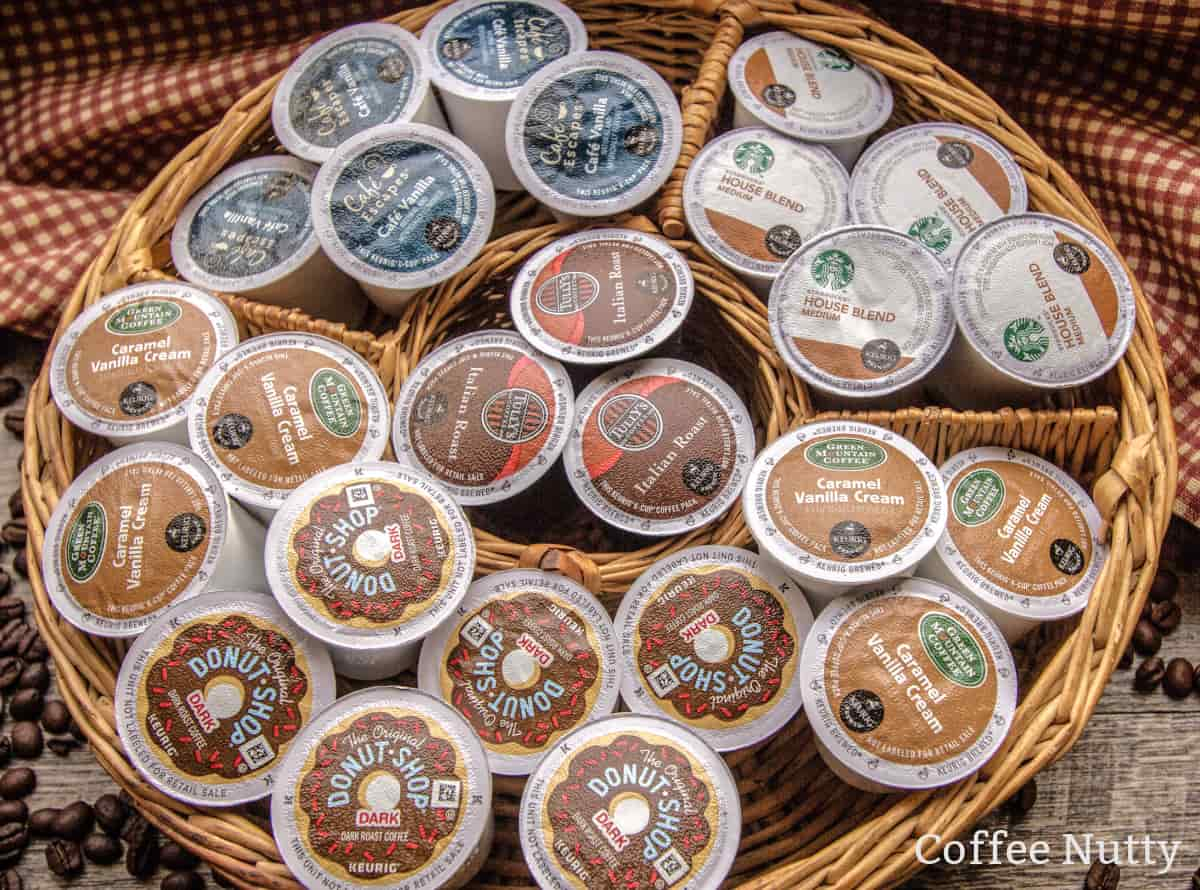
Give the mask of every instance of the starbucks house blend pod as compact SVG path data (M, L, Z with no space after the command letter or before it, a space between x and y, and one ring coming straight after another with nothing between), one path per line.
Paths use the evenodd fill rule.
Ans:
M310 205L316 166L291 157L275 155L247 160L221 172L185 205L172 231L171 257L182 278L210 290L236 294L261 302L299 309L319 318L354 326L362 320L367 304L360 287L327 258L316 235Z
M703 546L686 548L654 563L638 578L623 599L614 622L621 641L623 703L634 712L664 717L689 727L717 751L730 751L764 741L784 726L801 709L801 678L797 675L802 645L812 623L812 612L800 589L774 562L749 551L730 547Z
M135 637L143 631L174 603L211 589L267 589L262 565L263 527L237 504L230 502L215 473L189 449L163 442L143 442L122 447L85 468L61 496L48 523L42 555L42 573L48 594L58 613L84 632L107 637Z
M222 302L210 294L190 285L164 281L128 286L103 297L73 320L60 339L51 358L50 385L56 405L76 427L119 444L149 440L187 443L187 407L200 379L218 357L238 343L238 330L234 318Z
M154 787L178 801L198 806L231 806L267 797L282 759L308 721L336 698L334 675L327 651L288 620L270 595L223 590L192 598L163 613L134 643L122 662L116 685L116 719L121 741L137 769Z
M997 625L972 603L940 584L922 579L906 579L891 587L837 598L819 614L805 644L802 661L804 709L824 763L842 780L859 789L876 793L917 792L945 786L974 774L997 752L1010 730L1017 699L1018 676L1012 655Z
M475 566L475 545L468 519L449 493L426 474L394 463L373 461L334 467L312 477L289 496L269 526L265 550L268 581L277 600L296 624L328 646L338 673L360 680L380 680L413 666L422 639L453 614L468 589Z
M518 814L522 853L541 890L614 890L631 887L717 890L733 865L741 833L741 808L735 779L723 759L690 730L662 718L623 713L598 720L575 730L549 751L525 785Z
M422 646L418 673L420 688L447 701L472 727L485 747L493 774L524 776L532 772L545 753L574 728L613 711L620 684L618 646L611 621L600 602L583 587L563 576L538 570L515 569L492 574L475 581L452 616L433 630Z
M817 44L785 31L772 31L745 41L732 56L728 71L729 85L735 101L733 123L735 128L763 125L804 141L822 144L831 150L848 169L853 167L868 137L885 125L893 110L893 95L887 80L871 67L855 61L836 48Z
M469 726L446 704L416 689L383 685L344 696L313 719L291 747L280 769L271 804L271 826L285 865L304 887L328 890L432 890L467 886L489 854L493 837L492 782L484 749Z
M497 189L516 190L522 187L508 159L503 133L512 103L523 84L542 67L565 56L585 50L588 34L580 17L558 0L460 0L440 9L423 29L422 40L432 63L432 76L455 134L473 148L487 166Z
M192 449L214 469L228 493L267 522L290 491L321 470L348 462L379 459L387 445L388 397L375 371L355 353L330 339L310 334L277 333L251 338L223 356L201 381L189 409L189 430Z
M998 624L1010 643L1040 623L1063 619L1084 610L1109 554L1101 536L1101 515L1083 488L1058 467L1030 453L995 447L981 447L958 453L940 467L950 503L946 531L918 568L919 575L946 583L977 603Z

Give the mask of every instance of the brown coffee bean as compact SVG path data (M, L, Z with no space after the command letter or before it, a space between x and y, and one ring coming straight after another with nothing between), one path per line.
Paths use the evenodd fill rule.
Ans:
M61 809L54 826L54 832L58 837L69 840L79 841L90 834L95 822L93 809L89 804L83 801L77 801Z
M28 826L24 823L13 822L0 825L0 859L6 859L20 854L29 843L30 838Z
M45 661L48 657L49 653L41 634L36 627L28 626L18 643L16 654L25 661L33 663Z
M15 822L25 823L28 819L28 809L25 803L20 800L12 800L8 801L0 801L0 824Z
M16 520L11 520L0 527L0 539L11 546L16 547L24 547L26 543L28 535L26 522L25 518Z
M1014 819L1020 819L1030 812L1036 804L1037 798L1037 789L1036 780L1030 779L1008 801L1009 810Z
M43 710L43 700L42 693L36 689L21 689L10 698L9 711L11 717L16 720L38 720Z
M71 720L71 715L64 702L58 699L54 699L45 703L42 711L41 722L46 731L56 734L62 734L69 731Z
M23 393L24 388L22 384L17 378L10 376L0 377L0 408L5 408L11 405L19 399Z
M93 807L97 823L101 829L113 836L119 836L129 816L129 810L125 803L117 796L113 794L105 794L96 800Z
M6 766L12 760L12 742L10 736L6 734L0 737L0 768Z
M1134 686L1135 690L1141 692L1151 692L1159 686L1165 674L1165 667L1161 658L1154 656L1145 660L1135 671Z
M1124 670L1129 668L1132 666L1134 658L1134 651L1131 643L1124 651L1119 660L1117 665L1118 669Z
M1194 680L1194 667L1186 658L1174 658L1167 663L1163 681L1164 692L1171 698L1179 700L1186 698L1191 694Z
M0 798L7 800L21 799L33 793L37 784L37 777L35 772L27 767L15 767L5 770L0 776Z
M1151 602L1159 602L1174 599L1179 589L1179 576L1169 568L1161 566L1152 581L1148 596Z
M133 809L131 805L128 801L124 801L126 806L130 808L128 818L120 833L120 838L128 844L135 833L141 829L141 825L146 821L140 813ZM121 794L123 801L126 795L123 790Z
M1141 619L1135 627L1131 643L1134 650L1140 655L1149 656L1156 654L1160 650L1162 643L1162 638L1158 629L1149 620Z
M8 505L11 518L20 518L25 516L24 503L21 489L14 490L8 499Z
M29 816L28 823L32 834L37 837L50 837L55 835L57 820L62 811L57 808L44 808L33 811Z
M47 846L45 854L47 866L51 872L60 877L74 877L83 871L84 861L79 844L73 841L65 840L54 840Z
M81 747L80 743L76 740L68 736L55 737L45 740L45 747L58 757L67 757L72 752Z
M1154 603L1151 609L1150 621L1165 635L1171 633L1178 628L1182 618L1182 610L1177 602L1168 600L1162 602Z
M29 574L27 560L27 552L23 549L17 552L13 560L13 567L16 572L24 578L29 579Z
M199 863L199 859L183 846L172 841L164 844L160 852L160 862L166 868L173 871L184 871L196 868Z
M25 614L25 604L19 596L14 594L8 594L0 597L0 619L7 620L14 618L23 618ZM8 588L4 582L11 585L11 580L5 572L4 579L0 581L0 594L5 594Z
M43 662L34 662L23 667L17 681L18 688L27 689L36 689L44 694L49 688L51 677L49 667Z
M15 656L2 656L0 659L0 689L7 690L18 684L24 666L20 659Z
M159 890L203 890L205 883L203 878L197 871L174 871L163 878Z
M8 870L0 874L0 890L23 890L23 881L19 873L14 870Z
M72 718L68 731L73 738L81 743L88 743L88 738L80 725Z
M22 619L11 619L0 625L0 655L14 655L21 638L28 626Z
M121 843L118 839L102 833L95 833L88 836L82 844L82 850L87 859L98 864L107 865L117 862L122 856L124 851Z
M126 838L127 846L125 858L126 871L132 876L139 879L144 879L150 876L157 867L160 849L157 829L143 818L139 817Z
M1191 884L1192 890L1200 890L1200 868L1198 868L1196 872L1192 875Z
M24 434L25 420L25 412L24 408L17 408L6 412L3 417L3 425L12 435L18 438L23 438Z
M0 596L3 596L5 600L14 599L16 597L9 597L8 592L11 588L11 577L4 568L0 568ZM2 618L15 617L5 614L0 614ZM23 603L22 605L22 615L23 613Z
M39 757L44 749L44 736L40 726L32 721L21 721L13 725L10 735L12 741L13 753L16 757L24 759L33 759Z

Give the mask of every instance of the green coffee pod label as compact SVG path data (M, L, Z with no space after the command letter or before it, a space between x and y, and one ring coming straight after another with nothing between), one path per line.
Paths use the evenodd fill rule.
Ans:
M819 285L836 290L841 290L849 286L854 279L855 271L855 265L853 259L844 251L833 249L820 252L814 259L811 272L813 278Z
M951 504L954 517L965 526L976 526L984 524L993 518L1003 506L1006 491L1003 479L995 472L989 469L977 469L968 473L954 488L951 497Z
M126 305L108 317L105 323L106 330L113 334L124 336L148 333L163 329L173 324L181 318L182 312L179 304L171 301L149 299Z
M979 643L969 629L951 615L932 611L922 617L919 624L919 635L925 652L939 672L949 681L964 688L977 688L983 684L988 674L987 660Z
M822 469L845 471L866 471L882 465L887 461L887 454L881 446L868 440L855 437L832 437L807 445L804 453L805 459L812 465Z
M1050 338L1041 322L1033 318L1022 317L1013 320L1005 326L1003 337L1005 347L1011 357L1019 361L1027 363L1037 362L1047 354L1051 344Z
M310 379L310 398L318 421L331 433L340 438L347 438L354 435L359 429L363 421L362 405L355 385L347 376L332 368L321 368Z
M105 511L100 504L93 502L85 506L71 525L67 536L65 560L66 567L72 579L80 583L86 582L94 576L101 563L107 540L107 519Z

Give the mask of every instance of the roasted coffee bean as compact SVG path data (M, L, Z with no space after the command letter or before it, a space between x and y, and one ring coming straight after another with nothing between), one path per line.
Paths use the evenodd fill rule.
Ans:
M1199 867L1192 876L1191 883L1192 890L1200 890L1200 869Z
M84 861L79 844L73 841L65 840L54 840L47 846L45 854L47 866L51 872L60 877L74 877L83 871Z
M79 841L90 834L95 822L93 809L89 804L83 801L77 801L67 806L62 808L55 823L54 832L58 837L69 840Z
M1121 873L1118 865L1095 862L1089 870L1085 882L1085 890L1116 890L1119 884Z
M41 719L42 726L49 732L56 734L62 734L69 731L71 720L71 715L64 702L58 699L54 699L45 703L42 710Z
M1163 680L1163 689L1168 696L1174 699L1183 699L1188 697L1191 693L1194 680L1194 667L1186 658L1174 658L1167 663Z
M203 890L205 883L203 877L195 871L174 871L163 878L159 890Z
M22 619L11 619L0 625L0 655L14 655L21 638L28 626Z
M87 737L81 726L72 718L68 731L75 740L81 743L87 743L88 741Z
M121 843L118 839L102 833L95 833L88 836L82 844L82 850L87 859L97 864L106 865L114 863L120 859L124 851Z
M55 834L57 821L61 813L59 808L44 808L33 811L28 820L29 827L33 835L39 837L50 837Z
M131 808L129 803L126 801L126 806L130 807L129 816L120 833L120 838L128 844L135 833L141 829L141 825L146 821L142 815ZM122 792L122 799L125 795L124 790Z
M127 845L125 860L126 871L132 876L141 880L150 876L157 867L160 849L157 830L148 822L143 819L138 819L135 826L126 839Z
M199 859L182 845L172 841L164 844L161 849L160 862L165 868L175 871L184 871L196 868L199 863Z
M18 643L16 654L26 662L33 663L45 661L48 657L48 650L40 633L36 627L28 626Z
M17 378L10 376L0 377L0 408L5 408L11 405L19 399L23 393L23 385Z
M24 547L26 543L28 535L26 522L25 518L24 519L11 520L0 527L0 539L11 546L16 547Z
M43 695L38 689L21 689L10 698L9 711L11 717L16 720L37 720L42 715L43 707Z
M115 794L104 794L94 802L93 808L97 823L100 828L114 837L119 836L125 824L129 814L128 806Z
M0 874L0 890L23 890L23 881L19 874L14 870L8 870Z
M1156 628L1165 635L1171 633L1178 628L1182 618L1182 610L1177 602L1170 600L1156 603L1152 606L1150 620Z
M6 859L19 854L29 844L30 836L28 826L23 822L11 822L0 826L0 859Z
M3 426L15 437L22 438L24 434L25 420L25 411L22 407L6 412L3 417Z
M41 755L44 749L44 737L40 726L32 721L21 721L13 725L10 735L12 740L13 753L16 757L24 759L33 759Z
M1127 646L1119 660L1117 665L1118 669L1124 670L1129 668L1132 666L1134 658L1134 651L1132 645Z
M17 681L18 688L27 689L36 689L44 694L49 688L51 677L49 668L44 662L34 662L23 667Z
M11 761L13 752L11 737L6 734L0 737L0 768L4 767Z
M11 518L20 518L25 516L23 497L21 489L14 490L8 499L8 505Z
M5 602L17 598L8 596L8 593L11 588L11 577L4 568L0 568L0 596L4 596ZM13 616L0 612L0 618L19 617L21 616ZM22 604L21 614L23 615L24 609Z
M1160 650L1162 643L1162 636L1158 629L1149 621L1141 618L1135 628L1132 638L1132 647L1139 654L1145 656L1155 655Z
M15 767L5 770L0 776L0 798L7 800L21 799L33 793L37 784L37 777L35 772L27 767Z
M1030 779L1010 798L1008 805L1013 818L1020 819L1031 811L1037 802L1037 786L1035 780Z
M1160 567L1153 580L1148 594L1150 602L1159 602L1174 599L1179 589L1179 577L1172 569L1164 567Z
M0 689L5 690L11 689L14 685L18 685L20 677L24 667L20 659L15 656L2 656L0 659Z
M9 801L0 801L0 824L4 824L14 822L19 822L23 823L27 821L29 815L27 806L22 800L11 800Z
M26 550L22 549L17 552L13 560L13 567L16 572L24 578L28 579L29 575Z
M25 605L22 599L14 594L0 596L0 619L7 620L14 618L23 618L25 614ZM0 580L0 594L4 594L12 582L5 572L4 579Z
M1136 670L1134 681L1134 689L1140 692L1150 692L1156 689L1162 681L1165 674L1165 667L1162 659L1155 656L1146 659Z
M45 743L47 749L59 757L67 757L72 751L76 750L80 747L80 743L72 737L66 736L47 739Z

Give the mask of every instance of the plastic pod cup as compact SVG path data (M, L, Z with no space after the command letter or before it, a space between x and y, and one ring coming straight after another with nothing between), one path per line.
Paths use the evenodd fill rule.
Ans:
M172 282L155 282L130 286L108 294L81 313L65 330L51 356L50 385L55 404L75 427L120 445L149 440L187 444L187 408L200 380L218 357L238 343L238 328L232 315L219 299L191 285Z
M995 623L972 603L950 589L927 579L902 579L893 586L838 598L820 612L805 644L802 659L804 709L824 764L848 785L873 793L917 792L946 786L974 774L1000 749L1011 727L1017 699L1018 676L1012 653Z
M997 141L975 129L952 123L935 122L910 125L888 133L872 144L856 162L850 182L850 214L856 223L889 226L917 239L951 268L967 238L983 225L1006 215L1026 212L1028 195L1024 174L1013 156Z
M694 302L694 279L685 257L661 237L625 229L612 228L583 231L554 241L525 261L510 290L510 311L517 329L535 348L562 361L578 365L611 365L653 352L677 334Z
M373 461L335 467L314 476L290 494L268 529L265 551L269 587L290 618L329 648L337 672L354 679L373 681L393 676L415 665L421 641L443 621L451 617L466 593L475 567L475 545L469 520L448 492L427 475L395 463Z
M271 794L274 776L284 756L308 721L336 698L334 671L326 650L289 621L269 594L222 590L179 602L159 617L132 645L121 665L115 690L117 727L123 746L141 775L153 786L178 802L198 806L233 806L265 798Z
M432 79L440 95L453 132L471 146L485 163L498 190L520 190L522 186L511 168L504 141L496 136L504 131L509 111L521 87L531 76L551 62L586 49L588 32L579 16L558 0L460 0L442 8L423 29L422 40L431 62Z
M350 462L379 459L386 447L389 419L387 393L373 368L357 354L330 339L310 334L276 333L248 339L223 356L203 377L188 409L191 447L216 473L227 492L267 523L285 497L305 480L327 468Z
M272 124L279 143L293 155L318 164L326 162L339 145L351 137L374 126L412 121L446 129L445 120L431 85L431 64L421 43L411 32L395 24L363 23L336 30L311 45L287 69L275 93L272 106Z
M922 561L917 574L951 586L981 607L997 624L1011 643L1039 624L1068 618L1084 610L1108 556L1099 512L1083 488L1059 468L1033 454L997 447L981 447L958 453L940 467L949 498L948 526L933 550Z
M123 446L87 467L62 494L48 522L41 566L46 590L58 614L85 633L108 637L137 637L174 603L208 590L233 588L267 591L261 556L265 532L261 525L236 504L230 502L214 472L190 450L170 443L150 442Z
M849 178L843 165L827 148L797 141L769 128L758 126L728 132L707 144L688 169L683 188L685 216L691 233L719 262L735 272L761 295L766 296L788 257L815 236L847 224Z
M579 499L604 522L635 535L651 537L684 534L715 521L738 499L755 452L755 435L750 414L731 387L706 369L687 362L668 359L645 359L611 368L593 380L577 398L575 422L563 455L567 479Z
M415 689L382 685L344 696L311 720L285 756L271 801L271 829L285 865L304 887L326 890L429 890L467 886L489 854L493 838L492 781L484 749L468 725L447 704Z
M717 751L732 751L766 740L788 723L801 709L800 655L814 615L798 586L774 562L749 551L733 547L699 546L686 548L654 563L638 578L623 599L614 621L621 642L622 700L631 711L666 718L690 728Z
M358 282L374 304L383 312L397 315L418 291L435 285L455 275L475 259L490 236L495 216L495 194L491 177L480 158L457 137L428 125L411 123L378 126L344 141L319 171L313 189L313 216L318 238L333 262Z
M691 730L662 718L636 714L622 714L603 718L576 729L549 751L526 783L518 813L521 850L536 883L543 890L615 890L620 887L686 887L690 890L717 890L733 864L741 834L741 806L734 778L725 761Z
M959 331L937 377L937 387L952 407L984 408L1028 404L1054 392L1084 385L1101 377L1117 364L1128 346L1137 319L1134 286L1120 258L1101 239L1069 220L1042 214L1021 214L996 220L979 229L964 245L954 270L951 300Z
M682 142L682 118L677 98L664 79L646 64L620 53L589 51L565 57L544 67L524 84L513 103L504 128L507 151L514 173L523 187L561 220L612 216L634 208L655 194L667 179L680 154Z
M734 99L733 127L766 126L797 139L827 146L849 170L853 167L868 137L885 125L893 110L893 95L887 80L872 67L853 60L835 47L820 45L784 31L771 31L745 41L734 54L729 64L728 79Z
M493 774L526 776L568 731L613 711L620 686L618 645L610 618L599 601L582 586L560 575L538 570L515 569L496 573L475 581L452 616L432 631L422 647L418 672L419 688L448 702L471 727L485 747Z
M815 400L825 406L841 408L848 401L859 407L897 407L924 401L925 381L945 356L954 335L954 316L950 306L949 273L929 250L912 239L892 229L876 226L849 226L813 238L789 258L772 287L768 307L768 321L775 346L790 369L814 390Z
M183 279L213 291L236 294L257 301L299 310L316 317L353 326L361 321L368 306L359 285L330 261L318 240L309 206L316 166L292 157L275 155L247 160L221 172L186 203L171 234L171 256L176 268Z
M899 434L867 423L833 420L805 424L777 439L757 456L742 497L746 523L761 552L778 562L800 585L815 613L839 595L911 575L923 557L932 550L948 522L945 488L937 468L917 447Z

